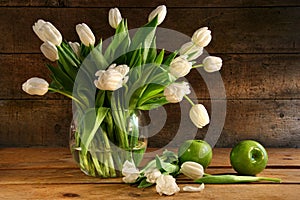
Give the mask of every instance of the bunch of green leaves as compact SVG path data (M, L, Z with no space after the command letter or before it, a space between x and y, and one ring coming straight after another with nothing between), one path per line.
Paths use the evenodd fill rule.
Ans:
M144 174L147 170L156 168L163 174L168 174L173 176L174 177L175 177L180 173L179 162L177 154L171 151L165 150L161 156L156 155L155 159L151 160L140 172L141 175L140 176L136 181L137 182L133 183L138 185L138 188L142 188L149 187L153 185L153 183L149 183L146 179L147 179L144 175Z

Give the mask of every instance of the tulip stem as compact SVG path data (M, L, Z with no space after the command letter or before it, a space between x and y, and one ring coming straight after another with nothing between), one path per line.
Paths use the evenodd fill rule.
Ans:
M49 86L48 90L54 92L61 94L69 98L70 98L78 103L83 106L83 105L78 99L67 93L53 88L51 88Z
M203 64L199 64L199 65L192 66L193 70L195 68L199 68L205 66Z
M186 95L184 95L184 97L193 107L195 105L193 101Z

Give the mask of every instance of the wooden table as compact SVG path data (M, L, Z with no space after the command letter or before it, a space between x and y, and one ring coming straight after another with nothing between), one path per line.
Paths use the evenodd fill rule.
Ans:
M282 183L271 183L233 184L206 184L205 189L201 192L192 193L182 192L170 197L161 196L157 194L154 187L143 189L139 189L126 184L122 183L121 178L109 179L102 179L89 177L85 175L79 170L71 157L69 150L65 148L4 148L0 150L0 199L11 199L15 200L24 199L91 199L95 200L100 199L192 199L268 199L276 200L281 199L300 199L300 149L268 149L269 161L267 168L259 176L276 177L282 179ZM229 162L229 155L230 149L214 149L213 160L206 173L218 174L216 173L234 173ZM191 185L192 182L182 175L176 181L181 188L186 185ZM144 160L150 160L154 155L150 154Z

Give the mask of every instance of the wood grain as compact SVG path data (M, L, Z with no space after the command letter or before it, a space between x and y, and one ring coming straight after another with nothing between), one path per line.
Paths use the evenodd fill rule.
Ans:
M225 54L219 55L224 61L223 67L220 71L224 85L227 99L281 99L300 98L300 84L299 80L300 74L300 57L296 54L260 54L256 55L250 54ZM45 65L50 62L41 54L0 54L0 66L1 70L0 77L0 88L4 88L0 92L0 99L65 99L60 95L48 94L44 97L30 96L21 90L21 85L29 78L35 76L47 79L49 81L49 72ZM215 74L204 73L204 70L192 70L190 74L186 77L192 88L199 99L210 99L210 95L222 98L218 93L221 88L211 89L209 95L207 86L204 80L201 76L206 76L209 82L215 82Z
M44 169L76 169L78 168L72 157L69 148L0 148L0 166L1 170L15 170ZM291 148L267 148L268 155L269 159L267 168L274 169L279 169L280 167L284 167L290 169L296 169L300 167L300 162L299 149ZM229 157L231 149L229 148L213 148L213 156L212 161L209 167L214 170L218 168L227 170L231 167ZM161 155L165 149L148 148L141 166L143 166L157 155ZM177 153L177 148L173 148L171 149L167 149Z
M225 1L219 0L208 0L204 1L190 0L183 1L177 0L146 0L142 1L138 0L123 0L119 1L115 0L108 1L102 0L91 0L87 1L77 0L24 0L13 0L15 1L7 0L3 0L0 2L0 6L16 6L47 7L81 7L111 7L115 6L120 7L155 7L159 5L164 4L169 8L178 7L236 7L247 7L274 6L300 6L299 1L295 0L289 0L283 1L277 0L273 1L267 0L243 0L239 1L229 0Z
M0 186L1 191L0 196L1 199L19 199L21 194L23 199L31 199L37 197L41 199L64 199L68 197L73 197L83 199L95 199L99 198L104 199L118 199L122 200L129 199L165 199L165 196L159 196L156 192L154 187L144 189L140 189L123 184L53 184L49 185L39 184L34 184L32 185L8 185ZM176 199L199 199L199 196L204 199L220 199L220 198L236 200L249 199L284 199L297 200L299 196L299 184L253 184L243 184L237 185L234 184L230 185L206 185L205 190L200 193L191 193L181 192L169 198ZM187 184L178 184L181 188ZM113 194L117 193L117 196Z
M102 0L23 0L1 0L0 5L0 72L0 146L68 146L68 130L72 115L70 101L60 95L48 94L43 97L30 96L21 91L21 84L31 77L36 76L49 79L47 70L44 66L47 61L40 52L39 48L42 42L35 36L31 27L37 19L41 18L52 22L61 32L67 41L79 41L74 25L84 22L90 26L96 37L105 39L113 35L114 30L108 25L108 10L113 7L119 7L123 17L128 18L130 29L138 27L147 22L148 15L158 4L165 4L168 8L168 14L161 27L174 30L189 36L199 27L208 26L212 31L213 39L211 43L206 49L210 54L222 57L223 61L223 67L220 71L226 91L226 95L219 92L223 84L216 83L210 94L206 85L195 70L187 76L194 91L193 100L197 99L206 106L211 115L211 99L212 95L219 106L227 100L227 111L225 125L217 144L220 147L230 147L243 139L256 139L268 147L299 147L300 141L299 113L300 87L299 77L300 73L300 20L300 2L296 0L281 1L277 0L255 0L227 1L215 0L207 1L189 0L185 1L175 0L159 0L149 1L129 0L125 1L119 0L106 1ZM204 138L209 127L197 131L189 121L187 113L190 108L185 105L181 111L179 105L169 105L165 107L168 115L167 122L160 131L149 139L149 146L154 147L164 147L176 136L180 122L188 122L182 134L181 140L187 139L192 133L200 139ZM185 41L167 38L160 38L159 43L164 45L166 41L179 48ZM208 79L210 84L214 83L215 75L205 73L200 71ZM181 119L181 115L187 117ZM162 114L161 119L166 115Z
M162 27L178 31L191 37L196 29L203 26L209 26L213 33L213 40L207 48L208 52L215 53L299 53L300 40L298 34L300 31L300 21L298 20L300 11L299 7L277 7L273 8L247 8L243 9L233 8L208 8L170 9ZM31 28L35 21L40 18L51 21L62 33L66 40L78 40L75 30L75 25L84 22L91 27L98 39L112 36L113 31L109 26L107 20L108 8L90 8L82 9L72 8L68 9L62 8L58 9L52 8L31 8L3 7L1 10L0 19L3 23L0 28L0 32L3 36L0 40L0 53L35 53L39 52L40 41L34 34ZM147 8L125 8L121 10L124 17L128 18L129 28L133 28L138 27L146 23L148 14L152 10ZM260 21L264 23L256 23Z
M48 101L42 100L40 101L0 101L0 141L0 146L66 146L68 143L69 129L72 118L71 105L71 101L61 100Z
M108 179L102 179L98 178L90 177L81 172L79 168L72 169L44 169L26 170L22 170L22 173L16 176L21 170L0 170L1 179L0 182L0 187L8 184L15 185L38 184L67 184L71 182L73 184L84 184L109 183L107 184L123 183L122 178ZM296 183L294 184L300 183L300 174L298 173L298 169L284 169L286 170L278 169L266 169L257 176L278 178L282 179L282 183L290 183L288 184ZM205 173L214 174L236 174L236 172L231 168L226 169L226 168L221 169L217 168L208 168ZM192 180L182 175L177 178L177 183L192 183Z
M299 117L300 100L230 100L226 102L223 100L215 100L213 104L221 106L227 102L227 113L218 113L216 110L216 115L212 116L213 120L226 114L226 118L225 125L217 144L218 147L229 147L244 139L253 139L259 141L264 145L268 147L299 147L300 135ZM67 100L2 100L0 103L0 121L7 121L0 124L0 146L66 146L68 142L69 125L72 117L71 108L71 102ZM173 140L172 146L177 146L183 141L187 139L193 139L197 132L197 138L203 139L209 127L197 130L188 117L190 106L184 101L181 105L181 110L179 104L172 104L164 107L167 113L167 117L164 110L158 110L151 118L152 121L149 130L153 135L149 135L149 147L163 147ZM199 103L203 103L211 115L211 101L202 99ZM218 126L215 122L211 122L212 126ZM181 123L182 129L178 129ZM174 139L175 135L177 139Z
M142 199L159 199L167 197L159 196L156 192L155 187L141 189L122 183L121 178L116 178L104 179L94 178L84 175L74 164L71 159L71 156L66 148L0 148L0 199L64 199L68 198L93 199ZM299 196L300 182L299 165L300 167L299 153L299 149L285 149L273 148L267 150L269 154L269 162L267 168L258 175L269 177L277 177L282 179L282 183L267 183L237 184L206 184L204 190L199 193L189 193L181 191L175 195L168 198L177 199L185 198L194 199L204 198L209 199L288 199L296 200ZM234 172L226 161L224 157L228 155L230 149L223 149L215 148L212 165L205 172L215 174L230 174ZM194 185L192 181L183 175L180 175L176 181L180 188L187 185ZM147 154L145 159L154 158ZM148 149L154 153L157 149ZM212 167L216 162L218 165ZM271 166L275 163L277 167ZM117 190L117 196L114 194ZM290 163L290 165L285 164Z

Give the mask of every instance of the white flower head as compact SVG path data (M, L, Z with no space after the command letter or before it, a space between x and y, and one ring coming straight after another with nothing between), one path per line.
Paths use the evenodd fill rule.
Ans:
M129 67L126 65L122 65L116 66L116 64L111 64L113 65L109 66L107 70L100 70L95 73L96 76L98 76L98 79L94 81L95 86L99 89L103 90L107 90L114 91L122 87L122 85L126 83L128 80L128 76L126 76L129 71Z
M184 174L186 176L194 180L201 178L202 178L203 174L204 174L204 170L202 165L198 163L190 161L186 161L188 162L184 162L181 166L180 172Z
M172 195L180 191L180 189L176 183L176 179L174 178L170 175L166 175L162 174L156 181L156 191L161 195L165 194L166 195Z
M148 19L149 23L151 21L158 15L158 24L156 25L160 25L163 22L165 18L167 13L167 9L165 5L160 5L149 14Z
M80 23L82 24L77 24L76 27L76 31L81 41L84 45L88 47L88 46L92 45L92 47L95 43L95 37L93 33L89 27L84 23Z
M144 174L144 175L147 179L145 180L150 183L156 183L156 181L161 175L160 169L159 171L157 168L151 168L147 170L146 171Z
M118 8L113 8L109 10L109 23L112 28L116 29L121 21L122 21L122 17L120 12Z
M68 42L69 45L77 57L80 57L80 44L77 42Z
M203 61L204 70L210 73L212 72L219 71L221 69L222 65L222 59L219 57L213 56L210 56L206 57Z
M191 121L193 122L196 127L201 128L202 128L208 124L210 120L209 121L209 116L207 111L205 107L201 104L196 104L192 106L189 113Z
M123 64L124 65L118 65L118 66L115 64L111 64L113 65L110 65L108 69L113 69L119 72L125 77L128 73L130 69L127 65Z
M62 36L61 34L53 24L49 22L47 22L41 19L40 19L32 26L33 30L38 37L44 42L48 41L57 46L58 46L61 44L62 40Z
M167 101L171 103L177 103L182 101L183 97L191 92L189 86L190 85L186 82L182 82L180 83L173 83L168 86L164 89L164 96L165 96Z
M35 77L28 79L22 86L22 90L31 95L45 95L48 91L49 85L47 81L43 79Z
M209 28L207 27L203 27L195 31L192 37L192 42L200 47L206 47L210 42L212 38L211 33L211 31L207 29Z
M197 59L197 58L203 54L203 47L200 47L196 45L192 42L188 42L184 44L183 44L180 49L179 51L180 55L186 55L188 56L187 60L190 61Z
M139 176L140 172L139 171L136 167L133 161L131 162L127 160L126 160L123 165L122 171L122 175L124 176L122 180L124 181L122 182L129 183L134 183Z
M187 56L178 56L180 57L176 57L170 64L169 70L172 75L178 78L186 76L190 71L192 68L192 63L187 60Z
M51 61L53 61L53 62L59 59L58 51L56 46L49 41L45 41L40 47L41 52L43 53L45 57Z

